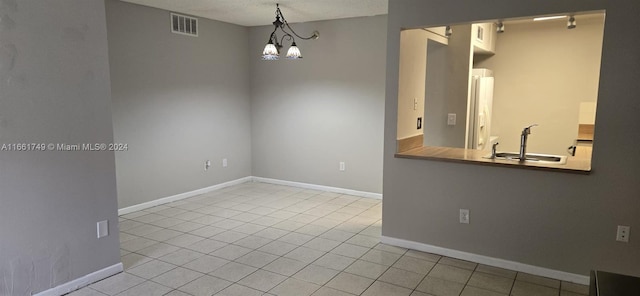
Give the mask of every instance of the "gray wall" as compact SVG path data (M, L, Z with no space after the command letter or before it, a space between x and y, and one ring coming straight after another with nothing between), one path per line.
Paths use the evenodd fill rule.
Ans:
M284 59L277 61L263 61L258 59L273 27L269 26L250 28L250 52L248 57L251 62L253 175L258 176L380 193L382 189L382 153L384 105L384 83L386 39L386 16L377 16L297 24L293 27L298 33L309 34L315 30L320 30L320 39L297 42L303 54L304 60L292 61ZM346 162L346 171L339 172L339 161Z
M439 1L435 0L392 0L389 4L384 164L384 180L383 235L585 275L592 269L601 269L640 276L640 239L633 235L640 227L640 181L640 157L636 157L640 140L640 106L637 100L640 87L639 25L640 1L625 1L624 5L603 0L581 0L565 1L543 0L518 1L502 0L488 3L471 0ZM394 158L397 120L398 64L400 29L482 20L577 11L595 10L607 8L596 127L597 138L593 150L592 174L587 176L433 161ZM631 225L631 242L624 244L615 241L616 225ZM459 208L470 209L471 225L458 224Z
M251 175L251 152L248 29L240 26L199 18L199 38L170 33L170 12L162 10L111 0L106 1L110 65L112 81L114 138L116 142L128 144L129 151L116 153L116 160L119 208L122 208L210 186ZM211 160L212 168L204 172L205 160ZM228 168L222 168L222 158L228 158Z
M104 3L100 0L77 0L55 1L23 0L0 2L1 23L0 32L0 144L25 143L111 143L113 139L110 94L110 85ZM18 152L12 151L0 151L0 295L30 295L59 285L120 262L114 157L113 152L47 151ZM100 239L96 239L96 221L109 220L111 235Z
M465 148L467 106L469 91L469 80L471 68L471 25L451 26L453 33L448 40L448 46L429 39L427 46L427 58L424 112L424 146L435 146ZM448 125L448 113L456 114L456 125Z

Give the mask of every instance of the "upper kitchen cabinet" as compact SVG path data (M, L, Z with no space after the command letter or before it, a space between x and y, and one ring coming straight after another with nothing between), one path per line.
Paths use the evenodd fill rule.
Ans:
M496 23L491 22L489 23L484 23L472 24L472 38L473 52L476 54L493 54L495 53L497 34L497 27Z

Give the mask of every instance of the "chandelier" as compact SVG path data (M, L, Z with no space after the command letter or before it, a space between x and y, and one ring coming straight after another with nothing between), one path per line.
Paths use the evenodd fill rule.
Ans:
M283 15L279 7L279 4L276 4L276 18L273 23L274 27L274 31L270 35L269 39L264 49L262 55L263 60L279 60L280 51L283 46L282 44L285 39L292 42L286 54L286 58L294 60L303 58L300 51L296 44L294 36L304 40L316 39L320 36L318 31L314 31L310 37L303 37L297 34L290 26ZM282 37L278 38L276 33L279 29L282 33Z

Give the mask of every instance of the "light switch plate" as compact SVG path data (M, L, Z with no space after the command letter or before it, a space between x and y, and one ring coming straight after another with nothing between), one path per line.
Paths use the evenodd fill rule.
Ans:
M346 170L345 163L346 162L339 162L339 169L340 171L344 171Z
M227 158L223 158L225 159L222 159L222 165L223 167L227 167L228 166L228 162Z
M469 216L470 214L468 209L460 209L459 217L460 223L467 224L469 224L469 220L470 218Z
M97 222L97 238L101 238L109 235L108 226L108 220L104 220L104 221Z
M447 117L447 124L451 126L457 125L456 124L456 117L457 117L455 113L449 113Z

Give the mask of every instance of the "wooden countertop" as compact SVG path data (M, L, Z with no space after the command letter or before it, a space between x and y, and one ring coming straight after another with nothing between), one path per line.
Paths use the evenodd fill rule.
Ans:
M568 156L566 164L561 165L559 164L544 164L527 162L523 163L514 160L494 159L482 158L490 153L483 151L469 149L442 147L433 147L425 146L415 148L395 154L395 158L419 159L474 164L479 165L498 166L523 169L539 170L561 172L580 174L590 174L591 170L591 153L577 154L577 156Z

